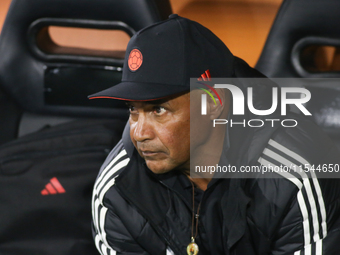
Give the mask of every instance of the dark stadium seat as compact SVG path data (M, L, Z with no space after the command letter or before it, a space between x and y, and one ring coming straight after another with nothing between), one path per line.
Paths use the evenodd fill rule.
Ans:
M7 135L0 135L0 144L12 139L21 129L25 133L25 127L18 128L22 112L47 116L51 122L51 115L58 124L54 116L62 116L61 121L76 117L105 117L126 118L126 110L122 108L122 103L111 100L88 100L87 95L108 87L119 81L121 76L121 69L125 52L114 51L106 52L90 50L81 50L74 48L61 48L51 40L47 27L52 26L101 29L106 30L121 30L132 36L135 32L148 25L166 18L171 14L171 7L168 0L126 0L122 1L114 0L51 0L47 2L42 0L13 0L7 15L0 37L0 91L5 99L0 101L0 106L4 105L6 112L0 114L0 132L11 130ZM25 123L45 121L35 115L33 121L26 117Z
M110 151L119 140L128 116L128 112L125 105L114 100L88 100L88 95L114 85L120 81L125 50L119 49L103 50L61 45L54 42L50 33L49 27L88 29L98 29L95 31L121 30L131 37L137 31L144 27L167 18L171 11L169 0L13 0L0 35L0 205L2 209L0 213L0 254L12 255L43 254L55 255L84 254L98 254L91 233L91 202L93 185L101 165Z
M340 85L338 81L340 77L339 53L340 51L340 25L339 21L340 13L340 2L336 0L317 0L313 1L305 0L285 0L280 8L276 18L273 24L265 45L256 66L257 69L269 77L284 77L311 78L301 83L311 92L312 98L307 104L307 107L311 112L316 122L340 145Z

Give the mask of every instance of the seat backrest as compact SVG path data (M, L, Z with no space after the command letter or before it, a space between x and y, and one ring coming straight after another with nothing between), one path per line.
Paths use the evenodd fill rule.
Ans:
M340 148L340 87L336 79L340 77L339 59L340 45L340 1L334 0L285 0L280 8L267 39L261 55L256 66L257 69L269 77L289 77L318 78L303 81L304 85L311 93L311 99L306 105L307 109L311 112L316 122L335 140ZM326 80L321 78L336 78Z
M61 47L52 41L48 31L48 26L70 27L109 30L121 30L131 36L137 31L144 27L166 18L172 11L168 0L95 0L51 0L47 1L39 0L13 0L9 9L0 37L0 86L26 111L42 114L97 117L102 116L118 117L124 115L126 110L122 108L122 103L115 100L88 100L87 95L109 87L120 81L124 55L124 51L114 51L86 50L78 48Z
M340 70L337 72L321 70L311 70L306 62L315 61L322 62L322 52L313 52L313 45L315 50L317 46L340 46L340 25L339 21L340 11L340 2L336 0L285 0L280 8L276 18L273 24L262 52L256 66L257 69L269 77L340 77ZM337 62L336 57L332 61ZM326 57L326 51L323 56Z

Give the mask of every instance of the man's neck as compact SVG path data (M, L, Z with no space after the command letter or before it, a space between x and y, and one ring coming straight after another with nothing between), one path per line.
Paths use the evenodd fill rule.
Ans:
M192 178L189 176L188 175L189 180L193 182L198 188L204 191L207 189L208 185L212 179L213 178Z
M206 190L209 183L212 179L215 173L209 171L213 165L214 168L219 162L222 154L225 137L225 128L221 128L221 130L215 130L214 134L210 138L208 142L203 146L195 151L194 155L191 155L192 159L190 160L193 165L191 165L192 171L187 173L186 174L191 181L198 187L204 191ZM204 172L196 172L196 167L207 170Z
M226 125L217 125L213 127L211 122L211 126L209 130L205 130L205 134L209 134L204 141L195 147L191 147L189 173L188 177L196 186L205 191L207 188L214 175L214 172L210 172L210 170L219 164L223 149L226 137ZM229 108L227 105L219 117L224 119L228 117ZM202 171L195 171L199 169Z

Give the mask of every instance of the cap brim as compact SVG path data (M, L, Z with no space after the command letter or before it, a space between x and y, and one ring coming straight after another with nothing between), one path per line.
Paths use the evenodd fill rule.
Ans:
M88 96L89 99L96 99L103 98L123 100L130 101L146 101L155 100L178 94L190 91L190 87L183 85L156 84L149 83L127 82L122 82L114 86L99 92Z

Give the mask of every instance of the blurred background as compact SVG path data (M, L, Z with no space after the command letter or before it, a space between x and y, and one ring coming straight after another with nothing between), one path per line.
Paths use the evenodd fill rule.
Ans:
M255 66L260 54L276 14L283 0L170 0L172 12L196 21L207 27L224 41L233 54L242 58L248 62L251 66ZM55 43L64 46L73 46L82 47L90 49L100 49L104 50L117 49L122 49L124 50L129 39L127 35L121 32L121 36L117 38L117 32L82 29L54 27L50 27L50 35ZM11 1L9 0L0 0L0 31Z

